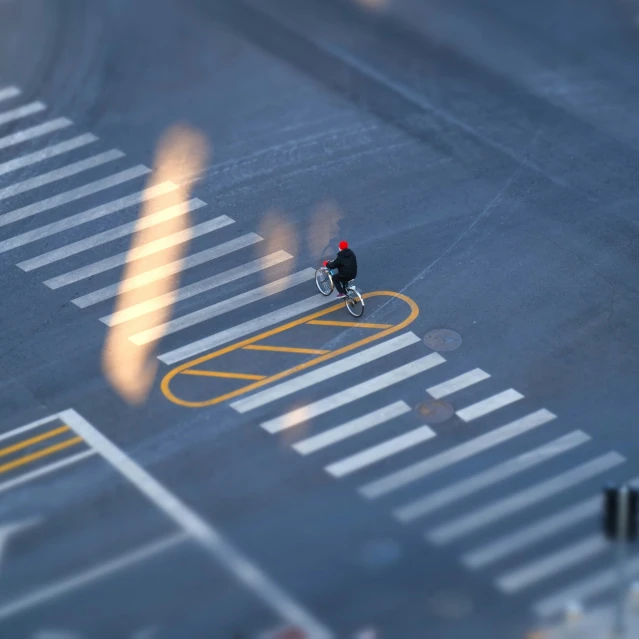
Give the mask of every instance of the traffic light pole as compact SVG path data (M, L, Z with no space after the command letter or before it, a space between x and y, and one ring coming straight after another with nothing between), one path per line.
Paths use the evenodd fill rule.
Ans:
M618 518L618 536L616 544L617 573L618 579L618 597L614 630L612 635L616 639L626 639L626 630L625 615L627 590L626 583L626 572L625 568L628 537L628 505L629 501L628 488L624 486L619 489L617 514Z

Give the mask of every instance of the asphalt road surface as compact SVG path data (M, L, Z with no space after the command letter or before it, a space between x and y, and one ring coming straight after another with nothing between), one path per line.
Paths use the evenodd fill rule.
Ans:
M599 531L599 491L604 482L639 478L638 309L639 33L629 4L607 0L439 0L138 0L2 0L0 15L0 636L10 638L250 638L297 625L310 638L517 639L556 621L570 601L588 608L610 604L615 591L610 552ZM152 316L151 307L169 312L163 321L127 333L124 369L147 347L158 369L142 404L129 403L106 376L101 362L107 333ZM321 297L313 283L315 269L342 238L356 251L366 313L356 321L334 297ZM176 125L185 125L207 142L209 155L200 171L180 171L152 187L161 139ZM141 201L157 205L145 227L165 234L132 253ZM174 230L170 205L174 192L188 192L190 230ZM134 307L122 313L117 296L126 289L142 295ZM149 282L167 281L169 269L176 293L148 293ZM639 554L628 560L630 575L639 578Z

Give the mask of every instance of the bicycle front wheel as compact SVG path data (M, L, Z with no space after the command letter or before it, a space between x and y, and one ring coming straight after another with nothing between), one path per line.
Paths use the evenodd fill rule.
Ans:
M326 268L321 267L316 270L315 276L315 280L317 287L319 291L322 295L327 296L331 294L334 287L331 275Z
M359 317L363 315L364 309L364 301L362 297L358 291L352 289L347 291L346 306L347 309L350 314L355 317Z

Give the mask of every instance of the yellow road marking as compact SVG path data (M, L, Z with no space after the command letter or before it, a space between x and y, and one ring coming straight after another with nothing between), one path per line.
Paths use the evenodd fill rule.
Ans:
M402 294L389 291L380 291L365 294L363 298L367 299L372 297L385 296L403 300L411 310L409 316L401 322L375 334L336 350L301 364L238 389L208 400L196 402L183 400L174 395L169 386L173 378L183 373L189 368L262 340L343 308L340 303L252 337L182 364L167 373L161 383L161 389L166 398L179 405L186 407L198 408L214 405L252 391L265 385L295 374L306 369L334 358L401 330L414 321L419 313L419 308L413 300Z
M392 327L394 325L386 324L382 324L359 322L342 321L320 320L313 320L306 323L313 325L331 326L354 327L362 328L381 329L387 329Z
M238 373L224 372L200 370L185 370L182 374L188 375L205 376L235 379L258 380L264 379L267 376L261 375L244 374Z
M258 345L249 345L244 347L245 350L268 351L307 354L316 354L321 355L331 352L327 350L304 348L278 346Z
M13 452L20 450L38 442L54 437L63 432L70 430L69 426L65 425L39 435L2 449L0 449L0 457L5 456Z
M36 460L83 441L81 437L76 437L28 455L9 463L0 466L0 473L3 473Z

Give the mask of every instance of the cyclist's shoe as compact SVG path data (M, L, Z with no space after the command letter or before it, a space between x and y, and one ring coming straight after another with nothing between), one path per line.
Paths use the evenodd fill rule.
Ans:
M337 295L337 299L343 299L347 297L346 294L344 294L338 293Z

